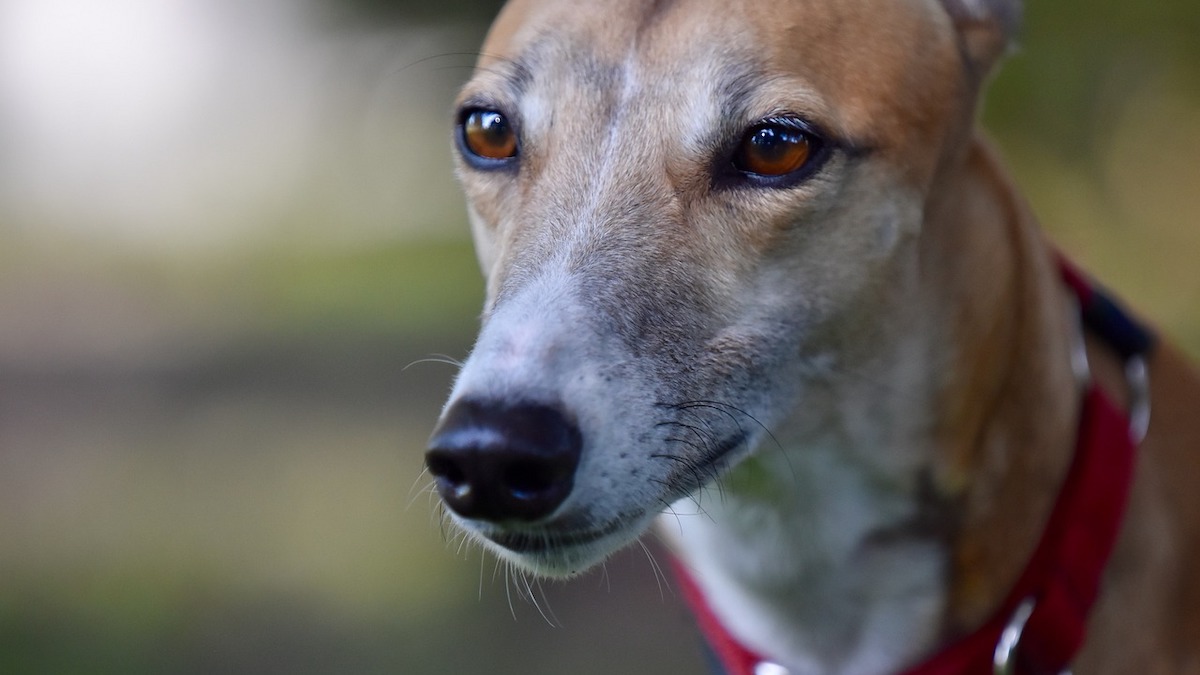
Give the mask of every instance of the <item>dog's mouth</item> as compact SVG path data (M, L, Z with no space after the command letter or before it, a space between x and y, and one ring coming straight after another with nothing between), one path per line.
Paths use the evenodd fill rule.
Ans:
M553 575L571 574L593 565L641 536L660 511L652 505L643 506L630 504L631 509L598 525L586 519L529 526L510 526L473 522L470 529L505 557L537 572ZM670 487L654 504L670 504L717 480L733 462L735 452L747 444L747 434L739 433L710 446L710 451L704 459L674 461L666 484Z
M569 549L589 547L606 538L628 527L629 521L625 519L609 523L603 526L576 531L557 531L551 530L529 531L503 531L483 533L489 541L514 553L525 555L545 555Z
M513 530L498 528L476 528L475 533L503 558L536 575L552 577L570 577L591 568L619 549L636 540L645 530L656 514L643 513L608 522L603 525L581 528L547 527Z

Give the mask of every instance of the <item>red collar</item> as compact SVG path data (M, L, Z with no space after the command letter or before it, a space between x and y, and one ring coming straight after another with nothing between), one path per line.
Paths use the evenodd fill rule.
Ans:
M1144 430L1141 409L1128 416L1120 411L1094 381L1084 395L1074 456L1046 528L1024 572L998 611L980 629L959 639L903 675L957 675L995 673L1051 674L1066 671L1084 641L1087 620L1117 537L1133 477L1137 444ZM1058 261L1065 282L1078 298L1084 325L1107 341L1125 360L1135 394L1145 390L1145 355L1152 346L1152 337L1065 261ZM734 638L711 610L698 585L678 562L675 570L685 596L713 653L728 675L749 675L775 671L763 667L769 662Z

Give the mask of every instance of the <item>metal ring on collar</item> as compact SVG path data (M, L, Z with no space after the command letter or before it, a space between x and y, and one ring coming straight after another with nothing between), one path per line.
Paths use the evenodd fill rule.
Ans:
M1130 422L1130 429L1134 442L1140 444L1144 439L1147 433L1150 421L1151 411L1150 390L1148 370L1145 358L1141 355L1133 355L1125 362L1125 375L1129 392L1129 407L1128 414Z
M1035 604L1034 598L1026 598L1014 611L1008 623L1003 630L997 642L993 656L993 675L1016 675L1016 661L1015 656L1025 626L1033 611ZM1060 675L1071 675L1070 669L1061 671Z

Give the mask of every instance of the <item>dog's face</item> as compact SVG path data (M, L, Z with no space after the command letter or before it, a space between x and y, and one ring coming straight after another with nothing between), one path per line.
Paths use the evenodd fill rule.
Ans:
M638 536L655 515L745 459L771 429L821 425L824 383L870 359L912 278L926 202L944 159L972 115L974 93L963 63L963 41L939 2L914 0L602 2L530 1L510 2L492 30L475 74L457 100L456 155L488 291L481 334L455 385L428 461L457 523L504 557L540 574L569 574L595 563Z

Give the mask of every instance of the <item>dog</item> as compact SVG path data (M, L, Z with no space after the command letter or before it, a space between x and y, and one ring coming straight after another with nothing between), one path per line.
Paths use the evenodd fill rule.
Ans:
M732 672L866 674L908 672L1200 673L1200 378L1176 348L1152 337L1065 262L1044 235L974 122L981 90L1013 40L1021 15L1017 0L604 0L510 0L496 20L456 106L455 155L487 291L481 330L434 431L425 459L450 519L502 559L537 575L576 575L637 538L657 519L720 661Z

